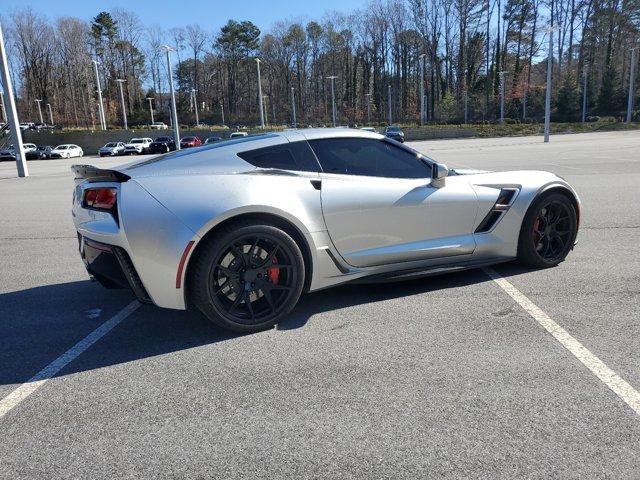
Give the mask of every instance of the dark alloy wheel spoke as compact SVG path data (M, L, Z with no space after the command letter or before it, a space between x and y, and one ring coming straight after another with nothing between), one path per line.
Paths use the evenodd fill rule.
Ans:
M554 261L565 253L573 231L569 222L571 218L567 206L559 201L553 201L541 208L533 226L533 241L537 252L540 257L547 261Z

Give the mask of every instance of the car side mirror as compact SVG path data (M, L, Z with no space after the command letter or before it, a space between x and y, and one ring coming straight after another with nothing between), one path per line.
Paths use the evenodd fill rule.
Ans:
M445 184L445 178L448 176L449 170L447 166L443 164L439 163L434 163L432 166L432 176L431 174L432 181L432 185L437 188L442 188Z

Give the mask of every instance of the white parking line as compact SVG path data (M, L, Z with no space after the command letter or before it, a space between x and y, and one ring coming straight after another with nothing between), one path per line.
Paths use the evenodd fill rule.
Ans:
M54 376L69 363L80 355L121 322L134 312L140 305L138 301L133 301L115 315L101 325L63 354L48 365L25 383L21 385L0 401L0 418L1 418Z
M597 377L640 416L640 393L566 331L508 281L500 276L496 271L485 267L484 272L560 343L565 348L571 353Z

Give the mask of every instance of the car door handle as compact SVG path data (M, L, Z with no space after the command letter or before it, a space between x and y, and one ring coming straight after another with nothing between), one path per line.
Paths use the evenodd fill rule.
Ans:
M317 190L321 190L321 180L310 180L310 182L315 189Z

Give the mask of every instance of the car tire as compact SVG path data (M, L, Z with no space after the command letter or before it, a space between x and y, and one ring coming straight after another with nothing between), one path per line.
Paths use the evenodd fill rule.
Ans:
M304 260L299 246L286 232L272 225L244 221L230 224L209 237L198 250L188 278L188 291L191 302L213 323L223 328L238 332L255 332L270 328L284 318L296 305L302 293L305 280Z
M555 266L562 262L573 248L577 235L578 228L576 207L571 199L565 194L550 192L541 195L531 204L523 220L519 237L517 258L522 264L537 268L547 268Z

